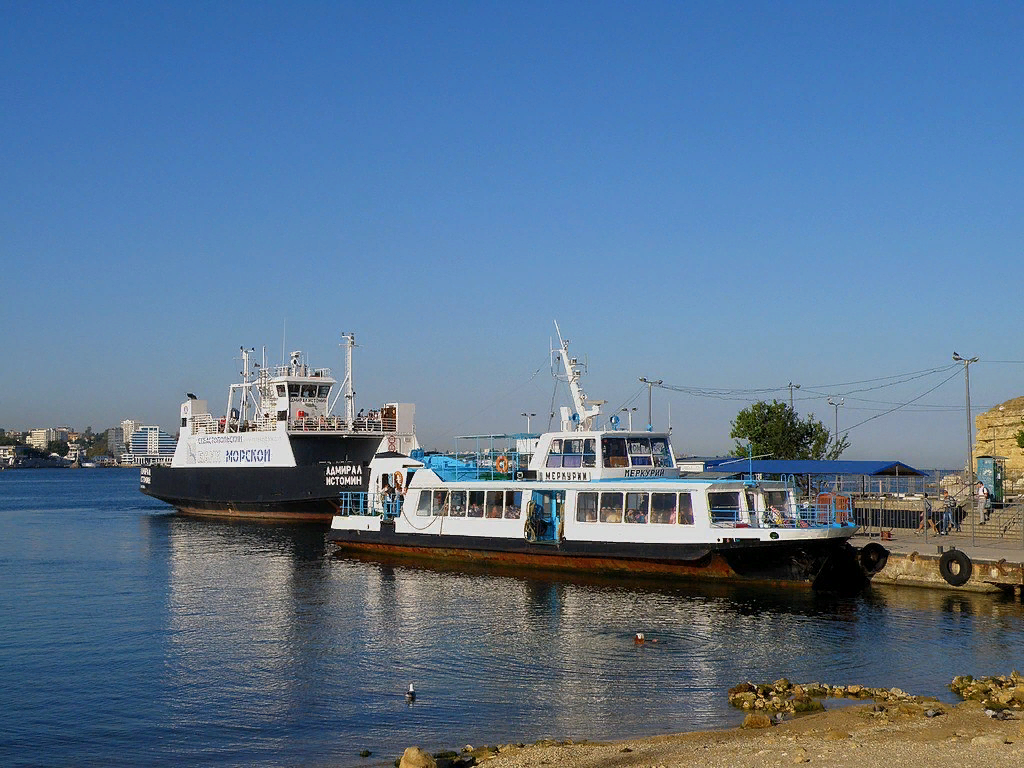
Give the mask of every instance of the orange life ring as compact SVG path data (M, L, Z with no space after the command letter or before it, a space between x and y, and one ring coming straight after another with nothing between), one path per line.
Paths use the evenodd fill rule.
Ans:
M509 461L507 457L502 455L496 459L495 464L495 468L498 472L503 474L507 472L509 465Z
M395 489L400 492L402 490L403 482L403 474L400 469L393 472L393 481Z

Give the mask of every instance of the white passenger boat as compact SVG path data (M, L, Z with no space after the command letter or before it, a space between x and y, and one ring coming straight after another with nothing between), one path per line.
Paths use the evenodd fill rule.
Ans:
M847 511L830 503L799 505L793 488L782 482L728 479L680 473L667 432L620 430L616 418L602 428L600 405L588 401L580 386L581 370L559 334L559 353L576 410L562 409L561 430L537 436L487 436L470 438L479 450L447 456L377 458L371 469L369 493L343 494L342 508L332 521L329 539L345 551L476 562L483 561L597 573L735 580L771 584L800 584L824 589L855 590L864 585L866 574L848 540L857 530Z

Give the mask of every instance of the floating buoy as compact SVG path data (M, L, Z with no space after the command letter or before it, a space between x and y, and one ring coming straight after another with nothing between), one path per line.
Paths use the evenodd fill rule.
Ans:
M413 684L410 683L409 688L405 695L406 700L411 703L411 702L415 701L416 695Z

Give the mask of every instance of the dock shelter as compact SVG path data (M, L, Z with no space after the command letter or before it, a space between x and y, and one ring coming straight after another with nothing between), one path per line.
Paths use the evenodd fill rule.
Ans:
M924 490L924 482L929 474L898 461L810 460L794 460L748 459L732 457L703 459L703 471L727 472L736 477L752 474L757 479L785 479L802 486L810 493L827 489L843 493L869 494L874 493L912 493ZM688 459L679 464L689 463Z

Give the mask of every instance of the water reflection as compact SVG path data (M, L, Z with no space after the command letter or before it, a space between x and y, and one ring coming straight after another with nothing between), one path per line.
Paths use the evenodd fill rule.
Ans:
M725 689L742 680L792 680L896 686L918 693L942 696L953 674L1008 672L1023 636L1020 604L999 597L880 587L859 598L839 598L795 590L554 576L511 569L432 567L333 555L320 528L195 520L174 516L163 522L167 542L169 638L164 674L173 698L172 719L181 744L219 732L230 761L257 763L270 759L301 733L302 753L338 765L350 765L360 748L392 756L412 742L431 747L553 737L604 739L721 726L738 722L740 715L727 707ZM419 696L410 707L402 694L414 682ZM633 644L636 631L655 643Z

